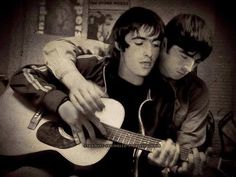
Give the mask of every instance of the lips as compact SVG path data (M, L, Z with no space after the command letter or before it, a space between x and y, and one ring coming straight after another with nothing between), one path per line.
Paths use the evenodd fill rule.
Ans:
M185 73L177 71L178 74L182 76L186 75L185 74Z
M152 63L150 62L140 62L141 65L145 68L150 68L152 65Z

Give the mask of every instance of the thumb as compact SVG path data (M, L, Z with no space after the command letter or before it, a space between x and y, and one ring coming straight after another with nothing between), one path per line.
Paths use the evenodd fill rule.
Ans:
M98 94L100 97L108 97L108 95L105 90L105 89L97 85L96 85L93 83L95 90Z
M103 93L102 97L107 98L109 97L107 93L103 92Z

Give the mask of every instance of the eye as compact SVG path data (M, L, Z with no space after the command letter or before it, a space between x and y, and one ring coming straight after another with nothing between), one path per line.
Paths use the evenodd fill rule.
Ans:
M152 44L156 47L160 47L161 42L159 41L153 41Z
M194 63L199 64L202 60L201 59L198 59L194 61L196 62Z
M185 60L188 59L188 56L184 54L180 54L180 57Z
M134 43L137 45L142 45L144 40L142 39L134 39Z

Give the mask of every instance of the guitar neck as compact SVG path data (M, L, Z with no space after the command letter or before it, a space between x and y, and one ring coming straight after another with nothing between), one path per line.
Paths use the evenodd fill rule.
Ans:
M107 133L106 138L111 141L119 143L127 146L136 148L147 151L151 152L156 148L162 147L161 146L162 140L148 136L147 136L129 131L127 130L116 128L106 124L103 124L107 131ZM182 147L180 147L180 159L184 161L187 161L188 155L190 152L190 150L186 148Z

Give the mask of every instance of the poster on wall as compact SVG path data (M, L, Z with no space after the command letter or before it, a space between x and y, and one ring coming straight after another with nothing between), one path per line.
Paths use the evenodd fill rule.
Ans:
M37 33L42 34L47 34L65 36L81 36L82 34L82 29L83 17L82 19L83 11L83 0L39 0L38 9L38 26Z
M111 1L103 0L89 0L88 9L88 21L87 34L87 38L91 39L95 39L106 43L109 43L110 39L110 33L113 26L118 17L126 10L130 8L130 0L109 0Z
M95 39L107 43L109 43L110 32L117 18L126 10L130 7L130 0L68 0L39 0L38 7L38 19L37 34L46 34L64 36L85 36L90 39ZM86 29L83 29L83 24L86 24Z

